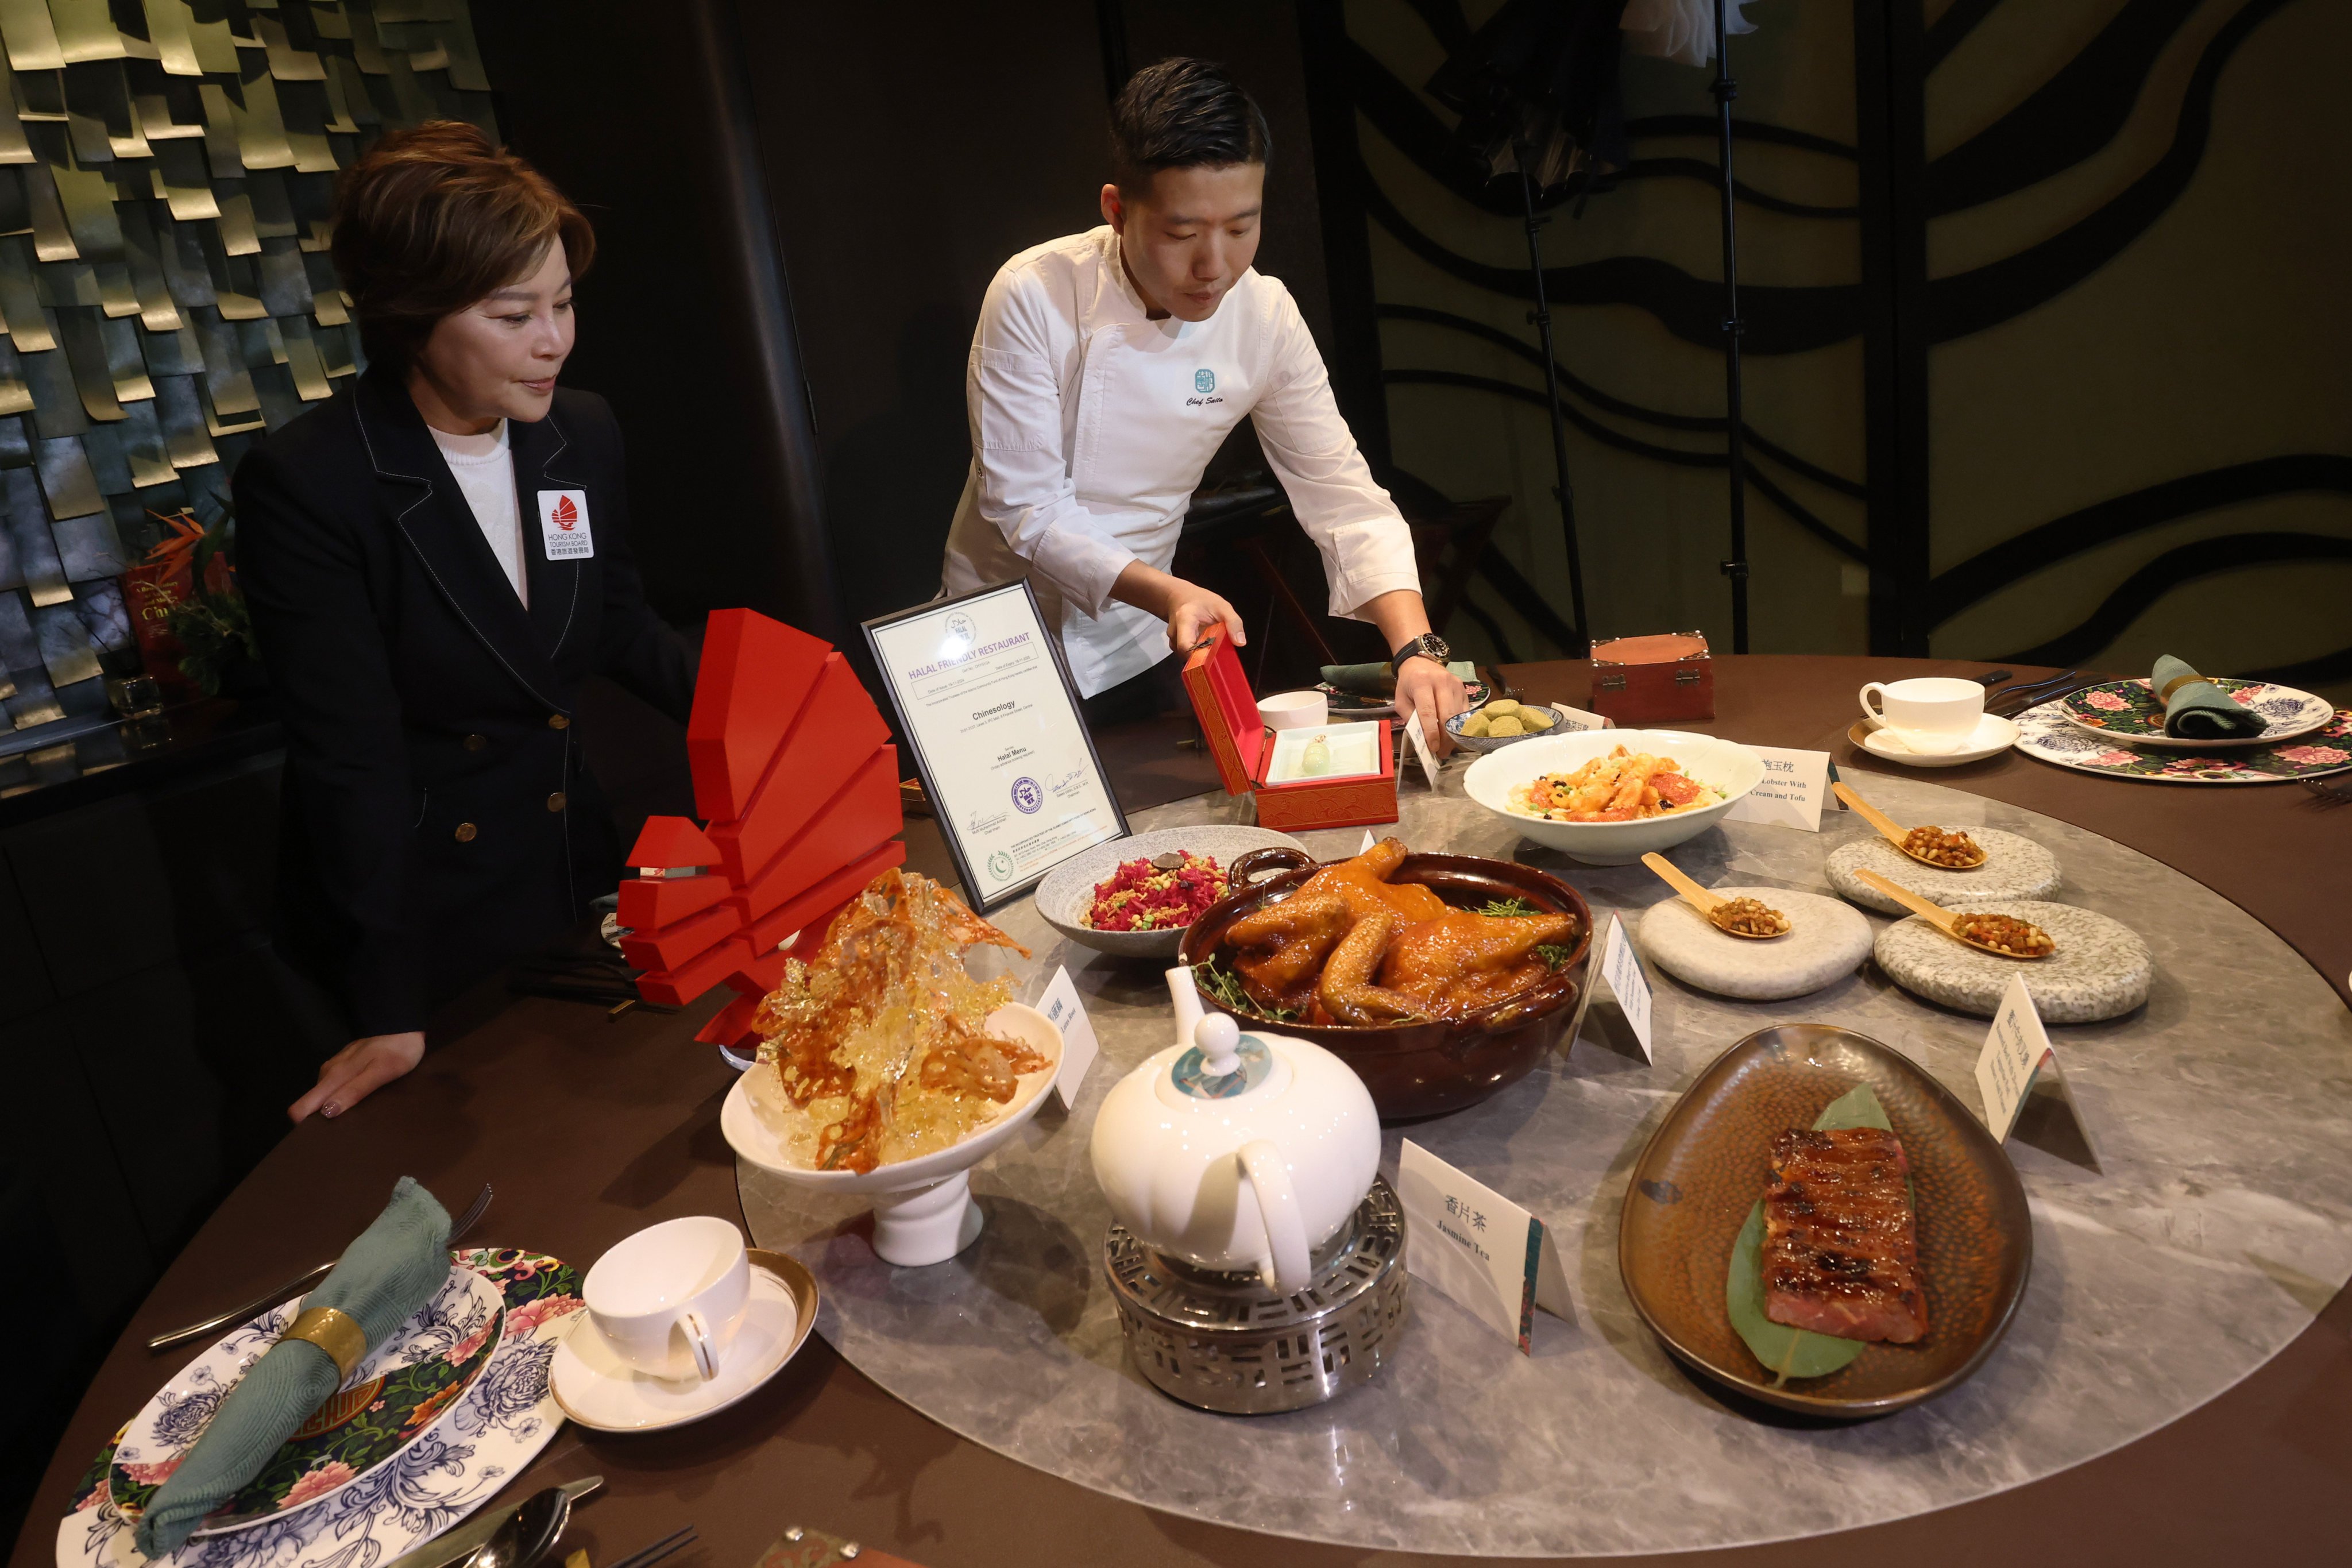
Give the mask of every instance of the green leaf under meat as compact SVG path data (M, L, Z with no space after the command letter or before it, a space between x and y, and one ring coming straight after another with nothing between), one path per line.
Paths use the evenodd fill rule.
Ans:
M1838 1338L1775 1322L1768 1317L1760 1257L1765 1233L1765 1205L1760 1197L1751 1209L1735 1242L1727 1275L1727 1310L1732 1324L1759 1360L1775 1373L1776 1386L1790 1379L1823 1376L1853 1363L1865 1347L1865 1342ZM1891 1132L1893 1129L1874 1091L1864 1082L1827 1105L1812 1125L1815 1131L1872 1126Z

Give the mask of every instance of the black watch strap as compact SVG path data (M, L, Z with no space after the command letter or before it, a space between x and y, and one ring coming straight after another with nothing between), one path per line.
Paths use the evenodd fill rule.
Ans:
M1392 675L1401 673L1402 666L1407 659L1416 657L1429 658L1443 667L1447 663L1452 649L1444 641L1433 634L1423 634L1409 640L1393 653L1390 661Z

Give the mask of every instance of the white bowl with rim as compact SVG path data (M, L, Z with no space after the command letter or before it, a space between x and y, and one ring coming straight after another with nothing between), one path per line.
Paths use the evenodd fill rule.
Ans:
M1613 729L1534 737L1482 756L1465 772L1465 787L1469 796L1529 838L1591 865L1632 865L1643 855L1684 843L1717 823L1763 779L1762 759L1746 746L1717 737L1675 731ZM1721 791L1724 798L1715 804L1622 823L1570 823L1534 817L1511 807L1512 791L1547 773L1571 773L1591 760L1610 755L1621 744L1633 754L1649 753L1675 760L1685 778Z
M771 1065L756 1064L735 1081L722 1102L721 1131L730 1145L742 1158L793 1183L835 1193L875 1195L873 1248L888 1263L913 1268L946 1261L975 1241L982 1229L982 1215L971 1199L968 1172L1034 1117L1063 1063L1064 1036L1040 1011L1020 1004L1009 1004L988 1016L987 1033L1018 1040L1048 1059L1046 1067L1021 1078L1013 1099L990 1120L948 1148L866 1172L817 1170L795 1162L783 1134L752 1099L753 1079L777 1070Z

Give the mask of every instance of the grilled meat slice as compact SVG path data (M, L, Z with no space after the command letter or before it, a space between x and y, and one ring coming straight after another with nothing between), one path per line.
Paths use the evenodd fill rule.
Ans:
M1907 1163L1899 1141L1891 1132L1866 1127L1822 1131L1790 1130L1776 1136L1772 1152L1773 1177L1765 1200L1766 1231L1761 1261L1767 1315L1772 1321L1842 1338L1910 1344L1927 1333L1927 1307L1906 1182Z

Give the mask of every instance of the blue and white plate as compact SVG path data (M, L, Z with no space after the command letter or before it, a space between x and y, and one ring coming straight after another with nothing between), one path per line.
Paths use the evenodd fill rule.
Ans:
M163 1562L176 1568L343 1568L361 1563L384 1563L442 1532L491 1499L552 1439L563 1418L549 1387L548 1369L572 1315L582 1310L578 1273L557 1258L516 1250L459 1249L452 1257L499 1289L504 1310L498 1347L453 1406L390 1458L337 1486L322 1488L310 1504L245 1529L194 1537ZM87 1470L56 1536L58 1568L148 1568L132 1544L133 1522L116 1507L110 1482L119 1446L129 1439L135 1421L119 1431ZM221 1341L245 1344L232 1363L274 1336L286 1305L261 1314Z

